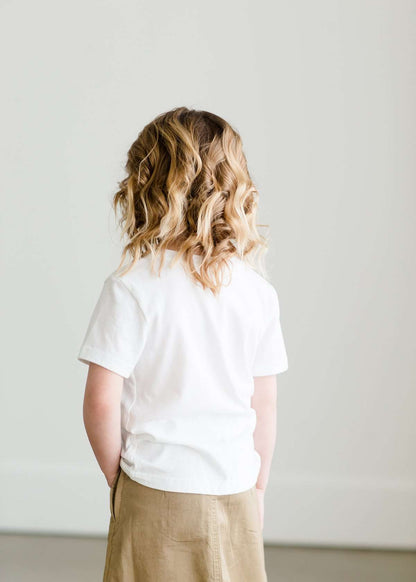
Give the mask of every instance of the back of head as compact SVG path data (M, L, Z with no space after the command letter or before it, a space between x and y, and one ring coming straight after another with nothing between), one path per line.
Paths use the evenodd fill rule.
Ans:
M126 167L127 176L120 183L113 200L114 211L120 210L120 225L127 240L119 267L129 253L133 257L128 272L138 259L151 254L153 260L160 256L162 267L164 249L177 250L177 260L181 260L190 276L199 284L217 294L223 283L223 275L231 257L238 256L254 267L258 252L262 255L267 247L267 240L257 232L256 221L258 194L249 174L240 136L224 119L210 112L179 107L160 115L145 126L129 149ZM194 255L203 255L198 270L194 264Z

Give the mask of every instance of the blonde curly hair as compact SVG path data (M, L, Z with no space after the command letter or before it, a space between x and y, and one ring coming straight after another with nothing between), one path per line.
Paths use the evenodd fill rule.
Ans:
M249 174L240 136L224 119L210 112L179 107L160 115L145 126L129 149L125 169L128 175L118 183L119 188L112 201L114 211L120 210L119 226L127 239L117 271L121 268L127 255L131 255L132 261L125 274L130 270L139 258L152 254L151 268L153 272L156 258L161 257L158 276L163 265L165 248L177 251L174 262L181 260L186 270L197 283L217 294L224 283L224 270L230 267L229 258L238 256L266 276L264 264L256 259L262 256L268 247L266 238L257 232L256 223L258 193ZM194 267L194 254L203 255L198 269Z

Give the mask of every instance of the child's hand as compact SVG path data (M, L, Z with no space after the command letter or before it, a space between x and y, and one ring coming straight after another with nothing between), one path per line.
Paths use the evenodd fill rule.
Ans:
M111 488L114 483L118 473L118 470L116 470L116 472L112 474L108 477L106 477L107 482L109 487Z
M264 520L264 497L265 491L262 489L256 488L257 498L258 504L258 508L261 526L261 530L263 530Z

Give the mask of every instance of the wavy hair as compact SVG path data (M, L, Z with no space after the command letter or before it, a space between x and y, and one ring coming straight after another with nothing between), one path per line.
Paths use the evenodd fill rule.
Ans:
M119 189L113 197L112 205L116 214L120 210L119 225L127 239L117 271L121 268L128 253L133 258L126 274L139 258L152 254L151 267L154 273L154 261L160 256L159 276L163 265L165 248L175 250L174 262L181 260L188 274L205 289L210 289L216 296L224 282L225 269L230 267L229 259L236 255L266 276L265 267L261 260L256 264L257 254L261 258L268 246L266 238L257 231L256 224L258 193L250 177L240 135L224 119L210 112L179 107L158 116L144 127L129 149L125 168L127 176L118 183ZM202 254L202 259L197 269L193 257Z

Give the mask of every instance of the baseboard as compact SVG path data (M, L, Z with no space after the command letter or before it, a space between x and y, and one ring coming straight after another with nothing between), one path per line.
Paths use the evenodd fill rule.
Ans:
M265 521L263 535L265 544L387 549L416 549L416 486L413 482L334 478L330 476L300 475L271 475L265 497ZM22 462L0 462L0 475L2 487L0 518L0 528L3 532L59 535L106 536L109 523L109 488L97 466L56 463Z
M407 481L393 481L373 480L362 478L351 479L320 475L301 475L287 474L271 476L265 495L265 514L264 537L265 543L292 545L339 547L375 549L416 549L416 483Z

